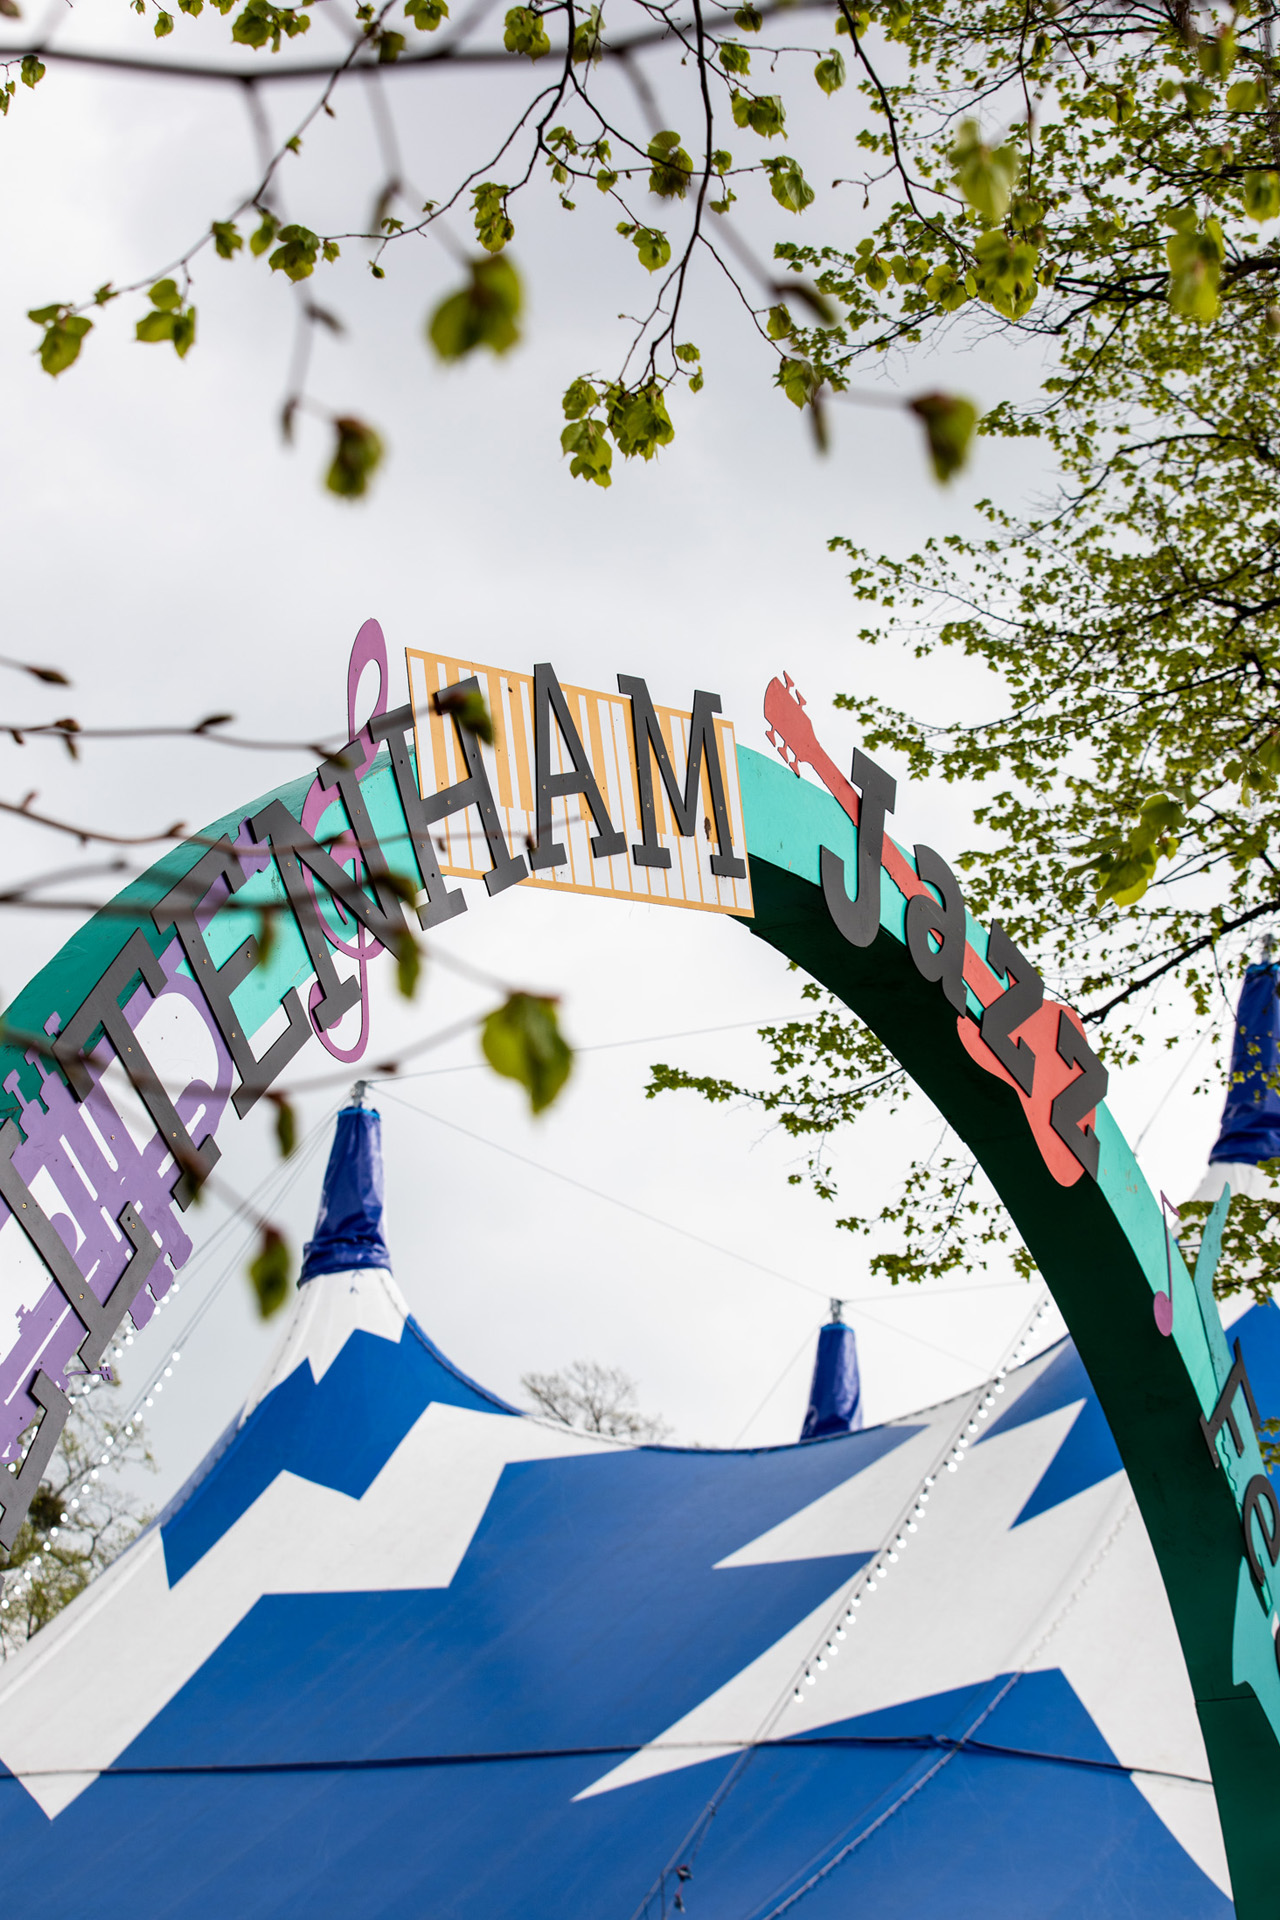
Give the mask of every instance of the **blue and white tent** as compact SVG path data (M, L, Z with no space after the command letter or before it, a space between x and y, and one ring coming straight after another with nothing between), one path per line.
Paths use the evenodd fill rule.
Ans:
M1198 1201L1215 1201L1228 1183L1233 1193L1254 1198L1273 1192L1273 1182L1263 1170L1264 1164L1280 1158L1280 1093L1274 1083L1280 1062L1280 964L1268 958L1247 967L1237 1007L1226 1096L1218 1138L1211 1150L1207 1171L1193 1198Z
M386 1263L323 1269L354 1237L337 1195L275 1362L242 1413L166 1513L81 1597L0 1671L0 1870L11 1896L46 1920L553 1920L637 1920L683 1910L707 1920L828 1920L866 1911L902 1920L1219 1919L1232 1913L1215 1806L1189 1687L1153 1557L1103 1417L1068 1340L969 1395L880 1426L779 1448L724 1452L632 1445L571 1432L518 1412L457 1371L410 1316ZM1280 1397L1280 1313L1268 1305L1236 1323L1259 1394ZM326 1197L334 1198L344 1155L378 1123L347 1115Z

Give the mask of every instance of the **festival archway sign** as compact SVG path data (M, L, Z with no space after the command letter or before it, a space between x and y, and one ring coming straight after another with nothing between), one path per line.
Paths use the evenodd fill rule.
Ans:
M415 920L429 933L468 908L456 876L480 877L490 897L520 883L727 913L823 983L878 1035L979 1158L1051 1289L1105 1410L1161 1569L1201 1718L1241 1920L1272 1920L1280 1906L1280 1672L1277 1667L1280 1512L1262 1464L1256 1405L1239 1351L1229 1352L1210 1286L1226 1199L1208 1225L1194 1276L1166 1238L1161 1212L1104 1102L1107 1078L1074 1012L1047 997L1039 974L998 923L977 925L947 862L926 845L906 851L886 828L899 802L893 778L859 750L847 778L825 753L791 681L771 680L763 698L771 755L740 746L715 694L695 692L689 711L654 707L645 680L619 674L616 694L562 686L550 664L511 672L416 649L407 654L410 702L391 707L385 640L372 620L358 634L348 671L348 748L175 848L76 933L7 1010L0 1076L6 1098L0 1141L0 1459L0 1546L11 1547L68 1415L67 1378L99 1369L125 1315L144 1325L192 1250L185 1210L219 1158L218 1134L245 1116L313 1036L340 1060L358 1059L368 1041L366 967ZM479 692L496 723L492 748L467 726ZM377 696L358 725L356 701L376 677Z

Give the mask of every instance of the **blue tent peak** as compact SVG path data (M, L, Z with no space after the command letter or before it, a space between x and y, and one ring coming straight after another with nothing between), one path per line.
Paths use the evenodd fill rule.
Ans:
M833 1303L833 1318L820 1332L808 1407L800 1439L804 1441L859 1430L863 1425L859 1371L854 1330L840 1319L838 1303Z
M383 1229L384 1181L379 1112L359 1105L344 1107L337 1116L335 1135L326 1170L314 1237L305 1246L299 1286L322 1274L365 1268L391 1269L391 1260Z
M1248 966L1239 1000L1228 1087L1219 1136L1209 1161L1257 1164L1280 1156L1280 1096L1267 1082L1267 1076L1275 1076L1280 1059L1280 962L1267 962Z

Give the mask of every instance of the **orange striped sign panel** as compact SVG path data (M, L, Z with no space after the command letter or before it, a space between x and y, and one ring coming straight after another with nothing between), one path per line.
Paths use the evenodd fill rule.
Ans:
M748 916L753 912L749 872L739 879L712 874L711 860L720 850L704 777L697 833L681 834L655 763L652 784L658 836L672 857L669 868L636 865L630 851L643 837L629 698L565 685L563 695L613 825L625 834L626 850L611 856L593 857L589 845L597 830L585 794L576 793L553 801L553 834L568 856L561 865L532 872L522 884ZM512 853L528 852L536 840L534 677L433 652L405 650L421 791L429 798L468 777L451 718L436 711L432 697L474 674L494 722L495 743L482 749L495 801ZM478 814L467 808L446 817L433 828L443 874L478 879L492 868ZM713 723L734 851L745 862L745 835L732 722L716 717ZM691 713L656 706L657 720L678 780L683 784L689 749ZM571 772L574 764L553 714L549 728L552 774Z

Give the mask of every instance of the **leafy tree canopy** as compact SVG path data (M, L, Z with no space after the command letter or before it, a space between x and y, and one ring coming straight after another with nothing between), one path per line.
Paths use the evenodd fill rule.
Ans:
M862 89L882 111L862 142L893 203L852 249L786 244L779 252L843 312L838 324L792 329L815 383L837 392L878 356L907 354L961 328L1043 342L1047 375L1031 403L997 405L978 429L995 440L1035 436L1048 444L1062 474L1059 495L1032 518L984 502L981 536L932 542L903 560L836 538L874 645L890 630L923 663L949 648L985 668L989 715L965 726L853 692L837 702L859 718L861 744L903 770L989 790L976 811L982 841L962 856L973 910L999 916L1090 1023L1112 1062L1133 1061L1152 1030L1169 1037L1221 1018L1241 965L1280 908L1274 849L1280 745L1276 380L1280 335L1280 85L1270 13L1119 4L951 8L917 2L898 32L907 56L889 79L863 61ZM809 1142L816 1190L834 1199L824 1146L835 1125L910 1094L878 1042L826 1006L813 1021L769 1031L775 1082L754 1090L656 1068L652 1090L684 1084L718 1101L749 1094ZM897 1280L981 1260L1008 1227L965 1154L941 1145L883 1217L897 1235L871 1263ZM1252 1202L1252 1231L1231 1235L1218 1280L1223 1291L1280 1277L1272 1203ZM864 24L851 14L851 38L862 56Z
M263 147L260 176L251 188L193 218L190 242L136 281L76 290L31 310L41 367L56 379L92 359L95 330L119 322L109 310L120 302L137 342L188 355L200 342L197 294L211 272L276 276L283 293L297 287L298 339L281 416L286 438L309 413L324 417L333 436L326 485L346 500L366 494L385 454L381 430L312 393L307 375L314 332L346 330L332 299L355 260L378 281L423 259L418 242L442 246L452 285L424 311L424 345L445 363L508 354L526 330L525 209L539 191L576 219L588 266L600 247L621 247L633 265L637 296L611 368L580 371L564 391L561 445L572 476L608 488L615 457L649 461L675 437L674 400L699 393L707 377L703 351L689 332L708 273L728 279L780 394L808 415L822 444L825 400L848 382L831 381L794 339L793 313L836 327L842 311L791 258L762 259L741 229L741 209L791 227L818 199L791 139L786 89L847 129L850 158L857 158L862 113L848 81L866 64L863 35L908 58L910 9L894 0L871 15L828 4L725 5L718 0L618 0L609 13L568 0L510 8L488 36L477 9L451 19L447 0L330 1L315 14L258 0L210 0L223 22L202 15L205 0L180 0L177 18L154 0L130 0L162 48L99 55L103 64L188 80L202 75L257 98L277 80L310 81L310 96L285 139ZM437 179L411 184L394 117L413 69L473 67L492 75L503 130L492 138L459 111ZM351 76L375 90L381 173L360 184L374 207L367 227L325 232L310 158L352 96ZM876 403L910 406L940 478L962 463L977 417L969 401L933 393L905 403L877 394ZM0 112L30 108L30 92L50 86L59 60L94 61L90 50L46 42L1 53ZM335 58L303 59L299 41L332 43L335 26L346 42ZM417 74L418 88L449 89L447 73ZM592 279L588 270L571 292L575 310Z

